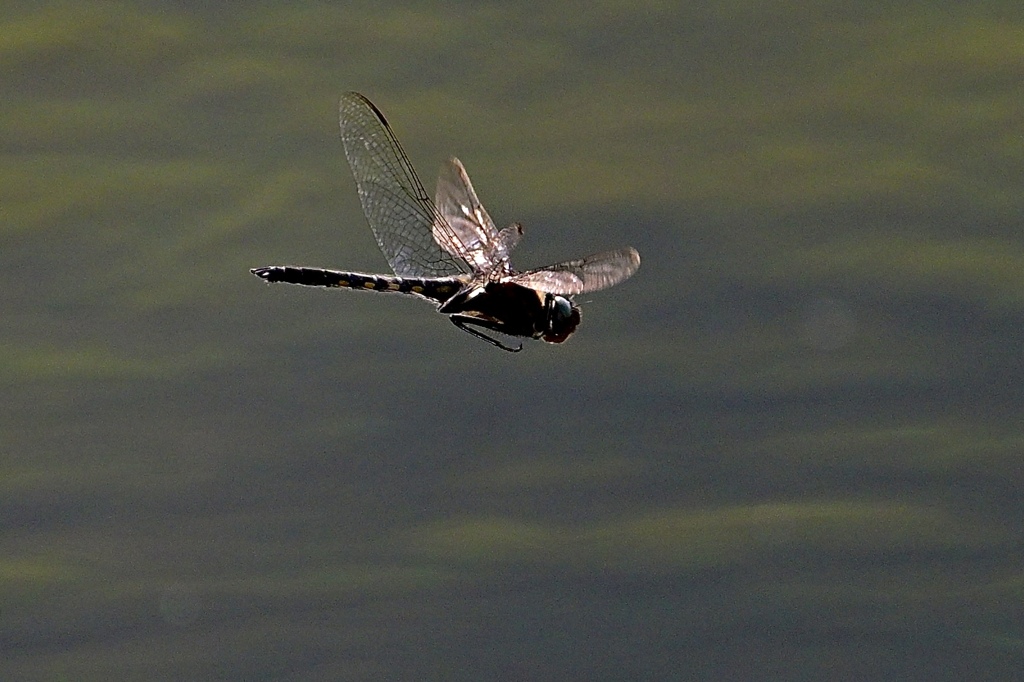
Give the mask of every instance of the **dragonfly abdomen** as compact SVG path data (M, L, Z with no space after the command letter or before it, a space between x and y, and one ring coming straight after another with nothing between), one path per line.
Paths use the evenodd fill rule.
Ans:
M345 288L388 293L398 293L419 296L440 303L450 299L462 286L462 282L456 278L407 278L340 271L316 268L289 266L269 266L250 270L253 274L268 282L281 282L298 285L337 288Z

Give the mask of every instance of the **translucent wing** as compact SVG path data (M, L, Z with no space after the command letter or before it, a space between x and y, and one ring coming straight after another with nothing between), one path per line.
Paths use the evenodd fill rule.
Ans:
M640 256L634 248L627 248L591 255L578 260L566 261L521 273L513 277L511 281L530 288L554 294L572 295L594 291L610 287L623 281L635 273L640 266Z
M411 164L383 115L369 100L354 91L342 96L339 107L341 135L347 158L355 179L362 207L379 246L396 275L403 277L430 277L458 275L467 271L467 263L461 260L460 239L437 210L424 189Z
M508 254L518 241L522 233L521 227L514 225L499 232L490 216L479 200L463 165L457 158L452 158L440 169L435 196L436 206L444 221L434 223L434 238L441 247L449 253L464 260L477 272L493 270L499 263L508 264Z

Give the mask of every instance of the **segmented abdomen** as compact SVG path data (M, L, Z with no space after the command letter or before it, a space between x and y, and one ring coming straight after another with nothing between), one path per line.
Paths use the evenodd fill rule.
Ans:
M251 270L252 273L268 282L281 282L306 286L339 287L371 291L407 294L419 296L440 303L446 301L461 288L462 282L456 278L419 279L338 271L315 268L288 266L270 266Z

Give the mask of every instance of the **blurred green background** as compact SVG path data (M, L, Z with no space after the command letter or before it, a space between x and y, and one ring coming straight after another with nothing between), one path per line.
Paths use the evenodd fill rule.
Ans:
M0 674L3 680L1010 680L1024 664L1024 420L1024 10L1019 2L609 2L588 3L6 3L0 17L0 376L5 387L0 418ZM642 252L642 270L623 286L583 298L584 323L570 342L507 355L460 333L421 301L261 284L247 268L281 263L387 272L362 214L337 133L336 99L345 90L363 91L386 114L429 189L442 159L458 154L495 221L526 225L515 263L523 268L628 244Z

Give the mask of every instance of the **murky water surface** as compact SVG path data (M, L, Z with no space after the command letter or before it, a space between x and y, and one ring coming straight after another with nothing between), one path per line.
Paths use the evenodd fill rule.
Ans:
M0 464L0 678L15 680L718 680L1013 679L1022 660L1024 398L1024 13L1015 2L882 4L866 2L595 5L443 3L242 5L13 2L0 23L4 94L0 107L0 375L4 379ZM640 272L621 287L583 297L583 324L569 343L505 354L460 333L422 302L261 284L247 268L288 263L381 272L387 267L362 216L337 133L336 100L345 89L365 92L386 114L429 187L442 159L458 154L495 221L526 225L515 263L521 269L629 243L644 256Z

